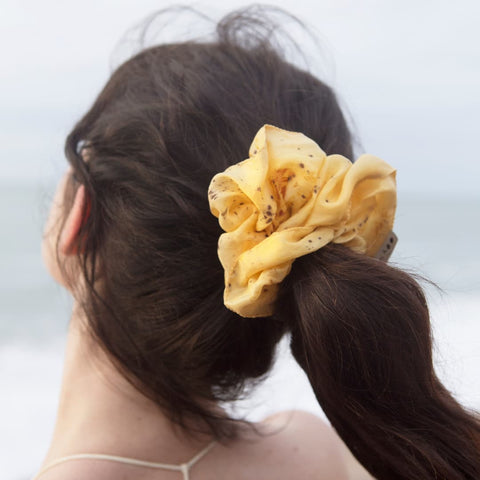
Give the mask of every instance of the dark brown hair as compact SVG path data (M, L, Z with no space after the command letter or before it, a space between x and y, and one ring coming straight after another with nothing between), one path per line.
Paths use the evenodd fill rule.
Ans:
M264 123L303 133L315 140L327 152L352 157L351 135L332 89L311 74L287 62L268 40L273 27L249 9L229 15L218 23L216 41L169 44L147 48L117 68L91 108L67 137L66 154L77 180L86 186L88 201L78 247L88 289L84 303L91 333L125 376L178 423L185 426L189 419L199 419L219 439L235 436L238 424L211 408L212 404L236 399L269 372L277 343L289 331L293 354L307 374L322 408L352 452L377 479L476 479L480 478L479 420L465 411L444 388L433 371L429 313L422 290L412 276L384 263L333 244L296 261L281 288L275 316L255 319L241 318L223 306L224 273L217 257L217 243L221 230L208 205L207 189L213 175L246 158L254 135ZM87 147L89 161L82 160L81 149Z

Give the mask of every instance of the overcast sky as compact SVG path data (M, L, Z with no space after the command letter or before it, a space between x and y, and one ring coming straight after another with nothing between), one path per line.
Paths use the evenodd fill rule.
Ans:
M330 0L300 1L269 1L283 7L315 27L321 46L315 50L311 43L305 44L307 56L317 72L334 86L354 119L362 150L379 156L398 169L399 192L453 193L480 196L480 166L477 142L480 137L480 2L476 0L443 1L425 0ZM168 6L170 2L147 0L84 0L80 2L65 0L0 0L0 184L13 181L46 182L58 176L64 165L62 149L64 138L73 124L89 106L109 76L116 46L126 31L155 10ZM215 18L233 8L248 3L229 0L190 3Z

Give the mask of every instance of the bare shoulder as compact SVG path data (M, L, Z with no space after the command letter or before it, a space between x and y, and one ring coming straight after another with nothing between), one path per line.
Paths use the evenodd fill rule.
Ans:
M265 419L263 423L267 428L275 433L272 437L271 443L275 445L278 464L283 466L278 478L308 478L321 480L326 479L348 480L349 477L343 454L343 445L333 429L320 418L310 413L296 410L280 412Z
M331 426L315 415L304 411L293 410L278 413L267 418L263 422L271 429L278 430L276 441L278 445L278 456L286 455L289 464L294 469L305 472L305 476L300 478L329 479L334 478L340 480L372 480L371 476L354 457ZM292 470L284 476L290 478L295 478L292 474Z
M285 411L268 417L257 425L259 433L248 439L239 439L230 445L217 444L195 467L194 478L198 480L207 480L213 478L223 478L249 480L264 480L268 479L287 480L298 478L313 480L370 480L371 478L351 455L333 429L319 417L303 411ZM178 474L173 476L173 472L157 471L109 462L89 460L80 462L71 462L60 465L43 474L39 480L95 480L128 479L143 480L178 479Z

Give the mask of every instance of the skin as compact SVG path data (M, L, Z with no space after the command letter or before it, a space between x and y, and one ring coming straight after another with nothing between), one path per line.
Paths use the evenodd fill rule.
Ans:
M179 464L188 460L213 440L207 436L192 436L188 431L179 429L154 403L139 392L117 371L107 356L91 338L85 330L86 319L75 298L69 328L61 390L55 428L49 449L41 468L63 456L81 453L101 453L172 464ZM306 412L292 411L275 414L256 425L263 435L247 434L227 445L217 444L190 472L194 480L225 478L233 480L290 479L295 478L324 480L365 480L371 478L354 459L334 431L320 419ZM46 226L42 248L45 263L53 278L67 289L72 285L81 285L81 277L72 246L81 225L81 214L86 200L84 188L80 186L62 229L59 221L63 213L63 200L70 173L66 173L59 185ZM94 460L77 460L56 466L41 476L40 480L180 480L180 473ZM70 278L64 278L58 262L64 262ZM75 288L76 296L81 295L81 288Z

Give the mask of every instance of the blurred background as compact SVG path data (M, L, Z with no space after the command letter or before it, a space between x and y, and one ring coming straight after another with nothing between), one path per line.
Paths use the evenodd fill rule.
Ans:
M290 54L291 60L309 68L337 90L358 141L357 153L370 152L398 168L398 210L395 230L400 240L391 262L414 270L434 281L444 293L427 286L436 343L435 358L440 377L464 404L480 410L480 249L480 166L478 150L480 106L480 3L476 0L405 0L401 2L374 0L270 0L306 22L318 39L317 43L290 24L292 37L300 44L304 55ZM78 2L54 0L0 0L0 319L0 477L5 480L30 479L44 456L53 429L70 305L67 295L51 280L42 265L40 250L42 230L56 184L65 168L63 141L75 122L87 110L115 67L135 50L137 30L130 30L155 11L170 5L159 0L85 0ZM254 419L283 408L302 408L321 414L302 374L283 350L273 375L250 400L238 407ZM212 29L208 21L177 21L158 27L159 36L149 41L177 41L206 34ZM228 11L249 3L229 0L190 3L215 21Z

